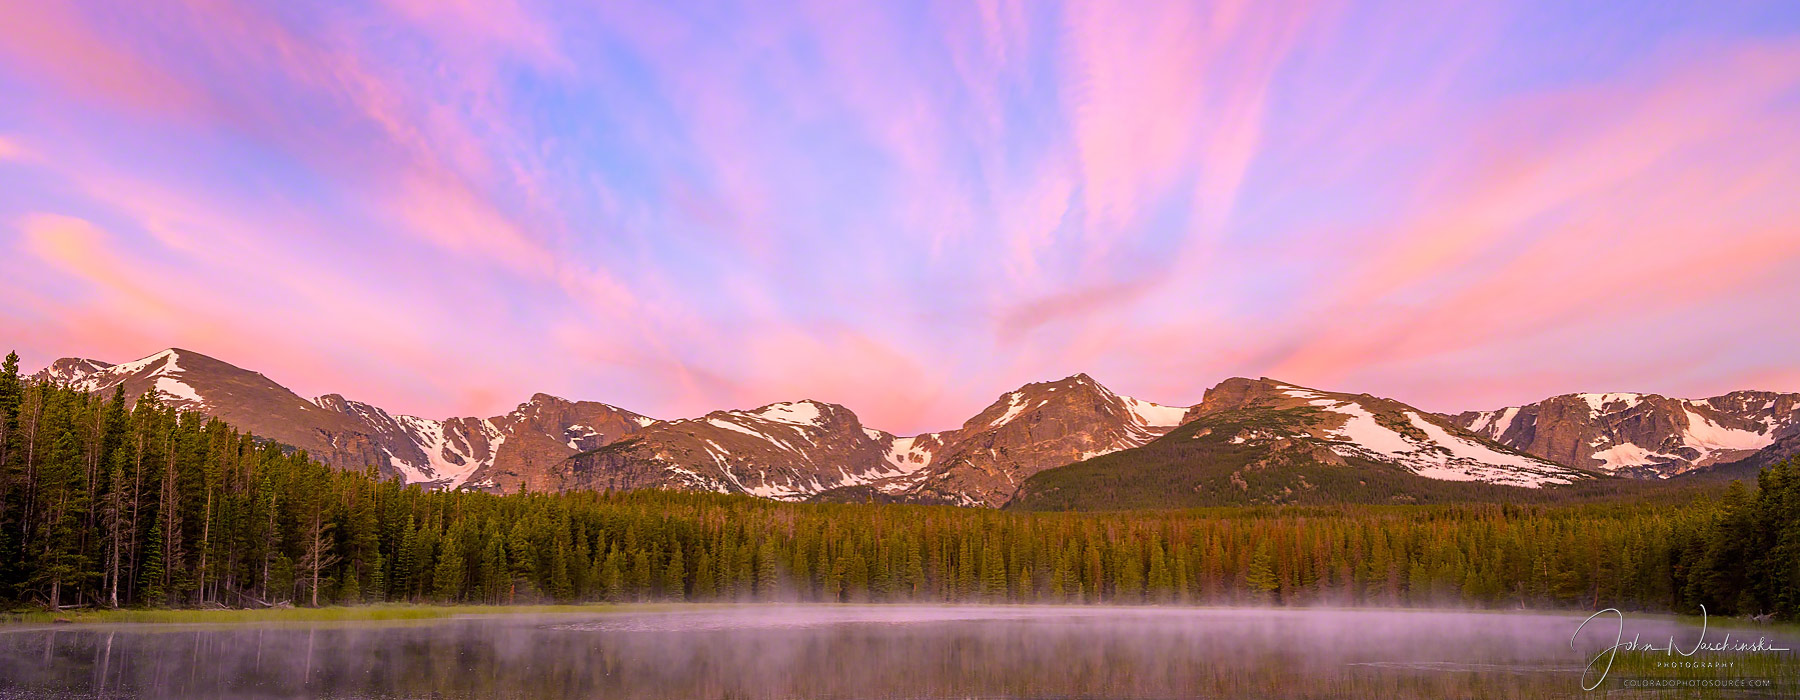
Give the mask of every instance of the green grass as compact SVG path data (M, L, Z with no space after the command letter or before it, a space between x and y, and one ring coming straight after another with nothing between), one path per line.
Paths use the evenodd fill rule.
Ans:
M316 608L234 609L146 609L37 611L0 613L0 625L38 625L64 622L83 624L134 623L165 624L210 624L292 622L339 622L429 620L474 615L543 614L649 611L692 606L680 604L492 605L435 605L380 604L359 606L336 606Z

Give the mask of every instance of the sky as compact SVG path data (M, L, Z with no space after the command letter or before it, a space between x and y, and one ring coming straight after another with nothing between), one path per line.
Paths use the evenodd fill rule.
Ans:
M1312 387L1389 396L1435 412L1486 409L1580 391L1642 391L1697 398L1747 388L1800 392L1800 3L1126 2L536 2L529 0L0 2L0 338L31 370L66 355L120 362L179 346L258 371L306 396L336 392L404 414L498 416L536 392L606 402L665 419L807 397L851 406L867 425L901 433L952 428L1015 386L1085 372L1122 394L1187 405L1227 376L1268 376Z

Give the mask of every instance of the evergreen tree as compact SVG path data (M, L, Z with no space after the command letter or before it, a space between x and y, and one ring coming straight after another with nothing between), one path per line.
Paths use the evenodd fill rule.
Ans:
M164 584L166 572L163 556L163 544L164 534L160 523L151 527L145 548L148 553L143 567L141 599L149 605L161 605L166 602Z
M616 602L624 600L627 594L625 587L621 553L615 547L610 549L604 559L601 576L605 599L610 602Z
M982 584L982 597L989 601L1003 601L1006 595L1007 583L1005 564L998 547L991 541L983 549L979 565Z
M505 540L499 535L497 523L491 522L486 534L487 545L483 555L481 568L482 572L481 587L483 600L491 604L498 604L506 601L511 595L510 570L505 547Z
M454 602L461 599L466 572L465 560L460 543L454 534L445 539L441 546L442 550L431 578L433 587L432 598L440 602Z
M682 550L676 546L672 551L667 565L663 573L662 587L665 595L671 598L682 599L686 597L686 573Z
M779 583L776 565L777 559L772 540L764 539L757 552L756 562L755 591L759 599L766 600L773 600L777 594L777 587Z
M695 600L711 600L716 594L716 586L711 555L707 550L701 549L697 558L692 595Z
M1280 585L1273 568L1273 558L1268 540L1263 540L1256 549L1246 573L1246 583L1254 598L1263 602L1269 601Z

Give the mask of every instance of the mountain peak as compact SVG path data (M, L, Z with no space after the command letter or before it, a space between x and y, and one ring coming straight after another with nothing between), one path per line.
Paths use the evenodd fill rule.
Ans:
M1746 459L1760 450L1776 449L1783 435L1800 430L1800 394L1756 391L1738 391L1705 399L1685 399L1645 393L1586 393L1557 395L1529 404L1490 411L1470 411L1450 418L1463 428L1505 445L1556 462L1621 475L1644 477L1667 477L1700 468Z
M1069 387L1086 387L1104 389L1102 385L1086 373L1082 372L1070 375L1060 379L1029 383L1019 388L1023 390L1038 387L1054 388Z
M1274 449L1252 461L1265 466L1300 456L1324 462L1361 459L1399 465L1427 478L1535 485L1583 478L1581 468L1638 476L1661 476L1738 459L1758 450L1783 455L1800 431L1800 394L1740 390L1706 399L1679 399L1640 393L1575 393L1498 411L1439 416L1387 398L1314 389L1269 377L1231 377L1210 388L1195 406L1160 405L1115 393L1084 372L1026 384L1003 394L957 429L903 438L865 426L849 408L813 399L791 400L675 421L659 421L603 403L572 400L541 392L500 416L433 419L394 414L333 392L307 401L262 375L185 348L171 347L121 365L77 357L61 358L33 376L89 392L120 390L133 399L148 394L177 409L203 412L261 436L298 447L333 465L352 469L374 465L414 483L508 491L528 482L535 488L700 488L791 499L836 497L825 493L849 487L918 502L1000 505L1035 473L1160 441L1179 446L1215 434L1225 449ZM1270 417L1272 425L1250 425L1258 416Z
M1209 414L1249 407L1291 403L1298 399L1315 400L1324 392L1267 377L1252 379L1244 377L1231 377L1204 391L1202 402L1192 410L1197 415Z
M96 374L114 367L109 363L78 357L64 357L56 360L36 375L60 385L75 387Z
M809 399L802 399L797 401L779 402L765 405L752 410L727 412L737 415L754 417L766 421L806 427L814 427L824 425L840 418L840 413L849 413L849 410L837 405Z

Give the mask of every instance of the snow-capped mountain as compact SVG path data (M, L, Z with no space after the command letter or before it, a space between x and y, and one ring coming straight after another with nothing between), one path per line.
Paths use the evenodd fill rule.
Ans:
M339 468L379 467L381 474L440 488L474 488L505 492L521 490L669 488L743 493L795 501L852 489L872 489L887 498L972 505L1000 505L1021 480L1040 470L1088 457L1142 445L1176 425L1187 410L1120 396L1084 375L1027 385L1004 395L958 429L903 437L866 426L846 407L807 400L773 404L752 410L717 411L698 418L660 421L602 403L571 401L539 393L505 416L436 419L402 415L334 393L306 401L264 377L191 351L169 350L122 366L76 358L59 359L39 376L84 390L102 391L122 382L133 399L149 389L172 405L221 417L259 435L300 447Z
M791 501L869 489L893 500L997 506L1008 500L1019 482L1040 470L1091 456L1141 445L1177 424L1186 410L1116 395L1083 374L1058 381L1030 384L1010 392L956 430L904 437L864 426L847 407L812 401L781 403L746 411L718 411L699 418L658 423L624 440L572 459L576 487L603 489L662 487L746 493Z
M1056 381L1029 384L1003 395L956 430L924 436L930 456L925 469L875 485L882 492L918 500L969 505L997 506L1005 503L1025 478L1045 469L1146 444L1180 423L1188 408L1167 406L1116 394L1083 373Z
M192 351L171 348L139 360L116 365L80 358L61 358L35 376L82 390L106 393L121 385L132 401L150 391L164 404L217 417L253 434L300 448L328 464L352 470L375 465L381 474L436 487L454 487L469 484L516 492L521 484L548 489L560 488L565 459L581 451L596 447L654 422L649 418L601 403L568 401L539 393L507 415L484 419L464 417L439 420L390 414L386 410L333 393L308 401L264 376Z
M109 391L121 384L126 384L128 392L134 399L146 391L154 390L162 402L184 410L203 410L208 407L205 399L185 380L191 368L181 366L182 357L188 357L191 365L197 356L203 365L209 358L177 349L169 349L135 361L114 365L90 359L76 358L61 358L38 374L62 385L91 393Z
M565 473L563 462L581 451L596 448L652 424L654 420L626 410L596 402L576 402L540 393L506 415L482 419L467 417L442 420L391 414L380 408L332 394L314 399L319 406L350 416L370 427L379 439L388 467L406 481L448 488L466 486L516 492L522 486L547 490L561 490Z
M1745 459L1800 430L1800 395L1757 391L1740 391L1706 399L1693 400L1634 393L1574 394L1555 396L1533 404L1490 411L1466 412L1448 418L1457 425L1508 446L1555 462L1629 476L1666 477L1703 467Z
M1191 407L1157 404L1118 394L1083 374L1008 391L956 429L903 437L864 425L849 408L805 399L678 420L657 420L611 405L536 394L505 416L436 419L401 415L333 393L309 401L259 374L187 350L169 349L123 365L65 357L35 376L94 393L121 387L133 399L148 392L169 405L218 417L258 436L293 445L336 467L359 469L374 465L384 475L435 488L468 488L494 491L663 488L740 493L786 500L891 500L995 507L1008 503L1036 474L1074 464L1120 465L1145 458L1181 473L1196 460L1221 460L1252 470L1222 482L1230 489L1253 474L1293 465L1387 465L1427 479L1536 487L1571 483L1601 473L1658 477L1754 456L1772 461L1800 446L1800 395L1745 391L1694 401L1635 394L1572 394L1509 409L1446 416L1429 413L1390 399L1322 391L1268 379L1226 379Z
M1297 440L1311 443L1340 458L1358 458L1400 466L1426 478L1456 481L1477 481L1533 488L1591 477L1589 473L1498 445L1469 432L1438 416L1391 399L1323 391L1267 379L1232 378L1208 391L1202 403L1193 410L1194 421L1249 411L1283 414L1283 419L1269 426L1240 429L1228 438L1232 444L1251 445Z
M1458 428L1443 418L1391 399L1318 390L1269 379L1230 378L1206 392L1203 402L1188 410L1181 425L1142 446L1041 471L1021 484L1008 507L1049 510L1136 507L1181 507L1210 504L1335 503L1348 502L1409 503L1492 496L1494 485L1536 489L1594 479L1598 475L1514 451Z
M571 486L601 490L619 490L652 487L741 493L786 500L801 500L830 489L867 484L885 478L899 477L924 467L924 462L912 458L913 441L863 426L853 412L839 405L807 400L772 404L751 410L717 411L698 418L655 423L628 438L582 454L570 460Z
M264 376L195 352L171 348L132 362L115 365L90 359L62 358L34 376L86 391L109 394L120 386L131 401L152 392L163 404L216 417L263 438L295 446L336 467L357 468L384 461L378 437L365 424L346 415L323 409Z

